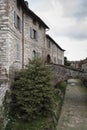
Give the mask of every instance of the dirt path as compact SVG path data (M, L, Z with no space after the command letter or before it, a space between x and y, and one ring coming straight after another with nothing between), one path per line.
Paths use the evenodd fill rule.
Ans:
M65 97L64 102L62 109L60 118L58 123L57 130L87 130L87 88L86 88L82 86L81 85L80 81L73 79L72 79L68 81L68 83Z

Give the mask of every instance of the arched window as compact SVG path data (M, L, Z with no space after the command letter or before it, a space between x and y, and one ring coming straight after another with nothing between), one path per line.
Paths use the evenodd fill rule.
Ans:
M47 63L51 63L51 58L49 54L47 56Z

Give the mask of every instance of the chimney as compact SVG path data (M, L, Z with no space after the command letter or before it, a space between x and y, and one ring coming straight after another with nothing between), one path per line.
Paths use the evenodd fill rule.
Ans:
M28 7L28 1L25 1L26 6Z

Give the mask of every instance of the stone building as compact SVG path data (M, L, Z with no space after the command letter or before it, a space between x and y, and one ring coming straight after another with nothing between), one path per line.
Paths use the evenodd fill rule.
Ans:
M75 69L81 69L80 61L70 61L70 66Z
M79 61L73 61L69 62L72 63L69 65L73 68L81 70L85 72L87 72L87 58Z
M81 61L81 67L84 72L87 72L87 58Z
M64 51L66 51L62 49L53 39L54 38L52 38L48 35L46 35L46 39L45 46L46 50L45 48L46 52L45 55L46 53L46 61L49 63L59 64L64 65Z
M28 63L29 59L31 59L36 55L38 55L44 58L46 62L47 61L50 60L50 62L58 64L63 64L64 55L64 51L50 36L46 35L46 29L49 29L49 27L42 21L40 17L39 17L28 7L28 3L23 0L0 0L0 64L2 64L6 69L9 74L9 68L14 67L21 68ZM50 43L51 41L52 47L52 48L47 47L50 46ZM50 39L50 42L48 42L49 41Z

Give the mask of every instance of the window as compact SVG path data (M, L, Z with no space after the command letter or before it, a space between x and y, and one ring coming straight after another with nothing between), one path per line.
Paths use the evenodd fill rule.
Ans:
M35 32L37 31L33 29L33 38L36 39L37 32Z
M16 47L16 61L20 61L20 46L17 42Z
M20 9L20 2L21 1L17 0L17 8Z
M47 58L47 63L51 63L51 57L48 53Z
M42 27L41 24L39 24L39 28L41 31Z
M33 24L36 25L36 19L33 19Z
M22 31L22 21L18 15L17 15L15 11L14 12L14 24L15 28L17 28L21 33Z
M17 28L20 29L20 19L18 15L17 18Z
M51 44L50 40L48 40L47 45L48 48L51 48Z
M33 30L30 26L30 37L33 39L38 40L38 33L34 28Z

